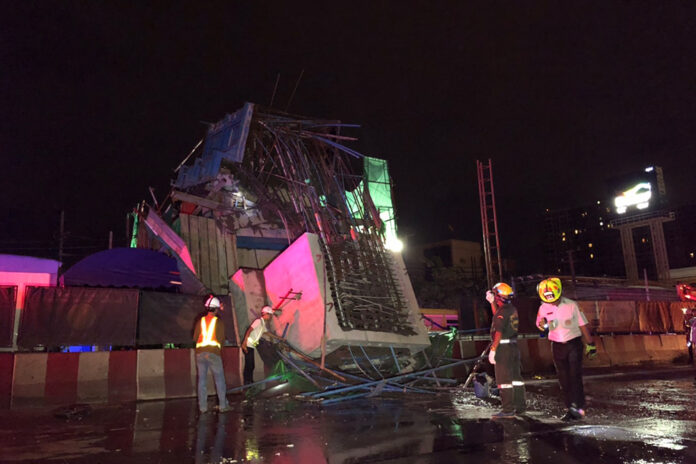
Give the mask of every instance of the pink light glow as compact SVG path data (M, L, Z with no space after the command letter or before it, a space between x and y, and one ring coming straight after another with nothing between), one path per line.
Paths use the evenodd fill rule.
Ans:
M14 272L10 272L0 271L0 285L8 285L17 287L16 309L21 309L24 305L26 287L31 286L56 286L56 275L48 273Z
M239 288L242 292L246 291L245 290L244 279L243 275L243 271L242 269L238 269L234 274L231 279Z
M282 306L282 314L274 319L274 324L277 334L281 336L286 324L289 324L286 336L288 341L294 346L307 353L311 352L320 347L324 324L324 301L320 282L323 282L323 257L316 243L316 237L306 233L294 242L265 268L264 273L267 295L274 307ZM281 298L291 290L295 292L302 292L301 300L287 300L284 304Z

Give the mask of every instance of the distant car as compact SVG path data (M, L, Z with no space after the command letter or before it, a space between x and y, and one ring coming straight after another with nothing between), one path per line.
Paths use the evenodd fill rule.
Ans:
M614 202L617 214L624 214L628 208L634 206L638 209L646 209L649 205L649 201L652 195L651 186L650 182L642 182L627 190L622 192L619 196L615 197Z
M696 283L689 284L681 283L676 285L676 289L678 295L682 301L696 301Z

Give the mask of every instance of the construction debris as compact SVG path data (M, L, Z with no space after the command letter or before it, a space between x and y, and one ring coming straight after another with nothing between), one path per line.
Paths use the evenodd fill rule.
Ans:
M177 167L178 174L166 199L150 207L144 204L137 210L137 247L163 248L178 259L202 284L199 290L231 295L239 329L243 331L265 303L284 310L274 318L272 332L279 340L281 359L317 388L322 384L313 371L317 371L344 385L351 380L335 370L352 364L359 375L367 369L382 383L378 391L408 388L402 382L438 373L444 367L422 364L427 370L416 375L414 356L430 345L401 255L389 249L398 245L391 195L391 184L385 160L360 155L344 143L356 140L341 131L357 127L337 121L301 117L248 103L243 108L210 126L206 136ZM298 297L285 302L282 297L294 289ZM401 371L400 377L385 381L391 370ZM355 357L353 350L362 350L363 356Z

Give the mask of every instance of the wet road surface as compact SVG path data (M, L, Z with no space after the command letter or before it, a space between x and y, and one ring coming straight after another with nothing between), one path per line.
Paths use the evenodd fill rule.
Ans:
M556 419L563 414L555 380L532 380L526 389L530 413L516 419L489 420L498 409L497 402L475 398L472 389L464 391L457 387L435 395L401 395L358 400L323 406L286 397L248 401L241 395L229 395L233 410L227 414L209 413L198 417L194 399L144 402L121 405L93 405L89 411L76 411L70 416L65 409L28 409L0 411L0 463L235 463L258 462L277 463L436 463L463 462L490 463L696 463L696 390L691 369L665 368L648 372L586 376L585 382L588 399L588 415L584 421L566 423Z

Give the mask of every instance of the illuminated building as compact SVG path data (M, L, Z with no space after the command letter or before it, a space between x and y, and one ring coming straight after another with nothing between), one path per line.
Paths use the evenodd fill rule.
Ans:
M674 270L696 266L696 205L672 207L668 204L661 167L652 166L643 170L610 179L608 199L585 206L545 212L544 219L545 246L544 267L545 272L567 275L625 277L632 282L644 279L666 281L673 278Z

